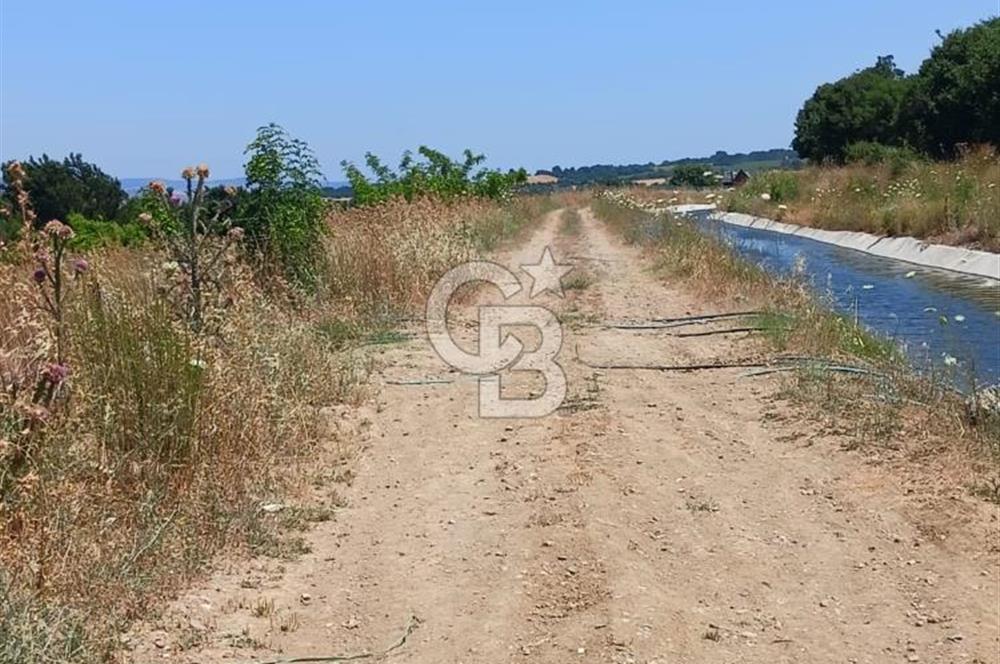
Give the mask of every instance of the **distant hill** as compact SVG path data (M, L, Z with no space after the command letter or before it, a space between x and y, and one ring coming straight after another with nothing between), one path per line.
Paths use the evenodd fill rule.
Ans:
M744 153L730 154L724 151L718 151L713 155L705 157L692 157L655 163L618 165L606 164L564 168L556 165L550 169L537 171L535 175L552 175L559 179L559 186L598 184L618 184L638 180L650 180L669 177L674 168L684 165L701 164L712 170L723 171L743 169L749 172L781 168L798 168L803 163L795 151L787 149L771 149Z

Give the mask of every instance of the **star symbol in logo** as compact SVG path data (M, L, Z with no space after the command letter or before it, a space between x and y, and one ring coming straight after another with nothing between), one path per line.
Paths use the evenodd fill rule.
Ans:
M520 267L531 276L533 282L530 294L531 299L547 290L562 298L563 292L561 284L561 278L573 269L573 265L562 265L555 262L550 248L546 246L538 263L534 264L524 264Z

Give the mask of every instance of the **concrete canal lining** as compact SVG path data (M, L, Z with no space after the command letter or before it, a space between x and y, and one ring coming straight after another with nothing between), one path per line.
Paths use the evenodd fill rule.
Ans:
M898 260L917 265L947 270L963 274L983 277L1000 282L1000 254L951 246L927 243L911 237L884 237L862 232L835 231L806 227L740 213L715 211L710 218L736 226L750 227L784 234L795 235L877 256ZM697 211L715 210L717 206L693 204L672 206L667 209L680 214Z

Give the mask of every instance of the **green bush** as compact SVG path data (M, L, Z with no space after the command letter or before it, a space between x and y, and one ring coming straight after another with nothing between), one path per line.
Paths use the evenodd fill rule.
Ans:
M889 146L874 142L862 141L850 144L845 151L845 161L849 164L861 163L870 166L885 164L889 166L894 177L901 174L914 163L922 161L922 156L910 147Z
M69 243L71 249L79 251L86 251L103 248L120 247L136 247L141 245L149 238L146 231L140 224L133 222L123 223L102 221L89 219L80 214L72 213L67 217L67 223L74 230L75 235Z
M702 164L679 165L673 170L669 181L672 186L690 186L698 188L715 185L716 181L712 174L712 170L710 166Z
M422 145L417 151L422 159L416 159L410 151L405 152L396 171L382 163L378 157L371 153L366 153L366 165L376 178L371 180L355 165L347 161L341 163L352 188L355 205L372 205L397 197L410 201L422 197L433 197L445 200L451 200L464 196L473 196L498 200L506 199L517 186L527 181L527 175L525 169L511 170L506 173L491 169L477 169L485 160L485 156L465 149L462 162L455 161L438 151Z
M322 178L318 161L307 144L290 136L278 125L272 123L258 129L257 137L246 148L249 158L245 168L247 190L238 195L236 216L247 234L248 246L263 260L276 264L285 277L299 285L310 289L316 285L316 271L321 249L320 239L323 233L327 207L322 192Z

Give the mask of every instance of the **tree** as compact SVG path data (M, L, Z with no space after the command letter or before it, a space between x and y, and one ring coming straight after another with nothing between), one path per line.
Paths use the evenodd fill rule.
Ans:
M238 198L237 218L247 233L247 244L261 256L276 263L287 278L302 286L311 287L316 278L315 266L321 250L319 241L323 232L326 207L322 194L322 177L318 160L305 142L292 137L278 125L271 123L258 129L257 137L245 148L249 158L245 166L246 190Z
M950 32L922 64L904 101L902 116L907 136L914 145L935 156L953 156L957 145L964 143L990 143L1000 146L1000 18L992 18L967 29Z
M902 71L895 66L893 55L878 57L876 64L837 81L819 86L811 98L805 102L795 121L795 135L792 146L800 156L817 162L827 160L843 162L848 144L865 141L893 145L901 144L899 121L900 109L910 83Z
M106 220L116 219L120 209L127 197L118 180L106 174L95 165L83 160L82 155L72 153L61 162L54 160L43 154L42 159L30 158L21 164L24 171L24 186L33 203L37 217L34 224L39 228L52 219L66 220L72 212L91 219ZM4 177L3 198L11 202L11 184L8 173L9 161L3 168Z

